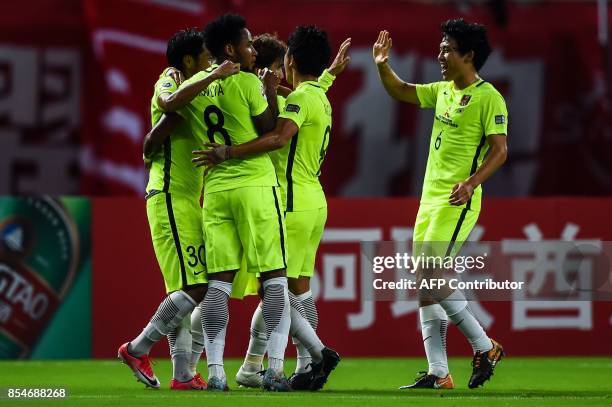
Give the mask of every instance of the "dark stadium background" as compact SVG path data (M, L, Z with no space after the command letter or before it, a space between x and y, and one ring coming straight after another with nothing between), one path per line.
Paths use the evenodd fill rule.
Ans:
M503 168L485 184L482 214L477 228L479 240L532 239L536 229L541 239L559 239L570 229L572 239L612 240L612 176L611 55L608 40L610 5L595 1L409 1L332 0L306 1L36 0L3 4L0 16L0 191L0 206L12 197L31 195L75 196L85 217L68 210L81 230L91 230L74 238L84 249L75 255L76 277L66 280L65 293L23 342L23 349L11 357L56 358L114 357L118 345L137 334L164 294L146 223L144 196L146 174L142 161L142 137L150 127L149 106L154 82L165 65L165 41L178 29L199 27L223 12L243 13L253 34L276 33L284 40L298 24L316 24L327 30L335 49L346 37L352 37L351 64L328 92L334 112L331 142L321 178L331 206L327 233L318 256L316 290L321 317L320 334L347 356L424 356L414 303L364 302L359 240L409 240L416 213L429 141L433 113L397 103L384 93L371 58L371 47L380 29L390 30L394 43L391 62L405 81L428 82L440 79L436 57L440 40L439 23L447 18L460 17L486 24L495 50L481 74L503 93L509 108L509 158ZM610 355L612 303L596 302L544 315L548 322L521 325L512 302L492 302L482 304L490 335L510 345L513 355ZM248 325L256 298L243 303L233 301L227 349L228 356L242 356L248 339ZM451 332L450 355L470 355L469 347L457 332ZM167 356L167 347L158 345L155 355ZM0 321L0 334L10 329Z

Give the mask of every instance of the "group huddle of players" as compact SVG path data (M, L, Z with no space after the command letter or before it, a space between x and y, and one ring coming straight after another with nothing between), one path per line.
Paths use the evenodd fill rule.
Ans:
M327 218L327 203L319 178L330 140L333 112L326 93L349 62L350 38L344 41L331 65L331 48L326 32L315 26L298 26L285 43L269 33L252 37L242 16L226 14L208 23L201 32L193 29L179 31L168 41L167 58L170 67L159 76L151 103L152 129L145 137L143 158L150 172L146 193L146 207L154 248L168 294L141 333L118 349L118 356L147 387L160 388L148 356L151 349L164 335L168 338L173 368L172 390L229 390L223 357L229 313L228 299L258 294L262 300L253 313L248 351L235 379L239 385L272 391L321 390L340 361L340 354L325 345L317 334L318 315L310 287L317 250ZM442 24L444 36L439 57L444 81L421 86L402 82L388 65L391 38L382 30L372 50L384 88L395 99L437 109L420 210L415 225L414 241L420 251L435 251L422 242L446 241L451 255L456 253L476 222L480 208L480 185L505 161L506 109L502 96L476 74L490 53L485 27L453 19ZM446 360L446 328L449 317L467 337L474 350L473 373L468 387L477 387L489 379L503 354L501 346L486 335L459 291L422 295L420 313L429 371L408 388L454 388ZM295 372L288 379L284 372L284 357L289 335L298 352ZM196 370L204 349L208 368L207 382ZM283 77L292 89L280 86ZM268 369L262 362L268 354Z

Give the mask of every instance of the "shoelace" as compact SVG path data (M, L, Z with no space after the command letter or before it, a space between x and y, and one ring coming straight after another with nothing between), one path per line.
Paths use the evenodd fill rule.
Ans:
M428 372L426 371L419 371L418 373L419 377L418 375L415 379L417 382L422 380L428 376Z
M478 351L475 356L472 362L472 366L477 369L480 368L480 363L482 355L483 354L479 351Z

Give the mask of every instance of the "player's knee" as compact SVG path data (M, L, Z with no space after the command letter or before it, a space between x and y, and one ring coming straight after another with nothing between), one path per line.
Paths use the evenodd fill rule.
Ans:
M306 277L301 277L297 278L288 278L288 285L289 291L295 295L300 295L309 291L310 289L310 278Z
M273 278L286 277L286 270L284 269L277 269L279 270L274 270L261 273L261 275L260 279L262 282Z
M207 290L207 284L195 284L197 285L186 286L183 290L186 294L190 296L196 303L200 303L203 300Z

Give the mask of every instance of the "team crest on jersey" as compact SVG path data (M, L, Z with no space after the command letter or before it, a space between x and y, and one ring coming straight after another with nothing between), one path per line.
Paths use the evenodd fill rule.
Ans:
M505 122L505 116L503 115L496 115L495 118L495 124L499 124L498 125L506 123Z
M286 112L290 112L299 113L300 109L300 108L298 105L294 104L288 104L285 109Z
M471 99L471 95L464 95L461 100L460 103L461 106L466 106L469 102Z

